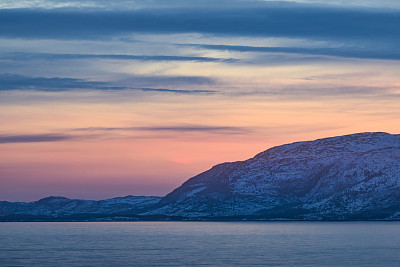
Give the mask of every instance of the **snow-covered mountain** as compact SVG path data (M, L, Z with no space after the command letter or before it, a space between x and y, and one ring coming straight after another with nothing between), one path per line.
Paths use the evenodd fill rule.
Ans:
M400 135L392 135L385 133L377 132L373 133L362 133L283 145L269 149L246 161L219 164L209 170L190 179L161 200L158 208L145 214L161 214L194 218L222 218L277 219L339 220L344 219L400 219Z
M130 196L99 201L73 200L60 197L51 197L28 203L0 202L0 220L9 220L13 218L27 220L38 218L71 218L75 220L86 219L90 220L107 217L111 220L132 219L160 220L169 219L205 219L213 220L268 219L323 220L400 220L400 135L376 132L374 133L362 133L283 145L269 149L245 161L219 164L209 170L190 179L165 197L138 197Z

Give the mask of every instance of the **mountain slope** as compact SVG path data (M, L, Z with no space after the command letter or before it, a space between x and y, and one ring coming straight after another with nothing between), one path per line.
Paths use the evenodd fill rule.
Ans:
M219 164L209 170L190 179L161 200L158 208L144 214L159 214L179 216L191 218L239 218L262 219L302 219L317 220L326 219L333 220L350 219L400 219L400 135L392 135L385 133L362 133L350 135L295 143L272 148L246 161Z

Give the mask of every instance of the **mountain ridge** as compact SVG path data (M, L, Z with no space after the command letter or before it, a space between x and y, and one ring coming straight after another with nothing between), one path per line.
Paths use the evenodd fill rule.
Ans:
M0 221L16 221L20 220L25 221L38 220L51 221L64 220L68 221L83 220L116 220L128 220L132 219L132 215L138 214L152 207L160 201L161 197L153 196L135 196L129 195L124 197L118 197L102 200L92 200L74 199L58 196L50 196L31 202L16 202L0 201Z
M132 215L135 219L221 220L342 220L400 220L400 135L393 135L382 132L366 132L318 139L311 141L304 141L273 147L256 155L248 160L222 163L214 166L210 169L191 178L164 197L145 200L145 196L141 201L131 202L129 208L120 208L114 212L105 208L99 209L115 216L122 213ZM4 209L0 202L0 220L6 218L8 214L2 214ZM57 217L57 212L46 213ZM66 202L62 197L56 201ZM92 207L91 213L95 214Z
M337 208L331 205L325 206L326 211L322 209L307 216L302 216L297 211L308 210L323 200L328 203L328 197L339 198L338 194L332 195L337 189L339 194L367 181L386 174L382 168L397 168L389 176L396 175L395 186L399 188L400 135L391 135L380 131L370 133L360 133L343 136L326 138L309 141L297 142L271 148L247 160L220 164L188 180L160 201L165 206L149 213L171 214L192 217L221 217L240 216L270 219L280 217L288 219L309 219L313 220L346 218L350 219L354 217L365 218L372 218L368 215L359 215L349 212L350 207L330 213L325 212ZM353 176L359 179L342 179L336 183L330 183L329 179L321 180L327 174L331 180L339 180L342 176L349 178ZM392 162L384 161L386 153L396 159L386 159ZM399 199L395 196L394 204L399 205ZM327 186L334 187L329 192ZM341 174L341 168L346 172Z

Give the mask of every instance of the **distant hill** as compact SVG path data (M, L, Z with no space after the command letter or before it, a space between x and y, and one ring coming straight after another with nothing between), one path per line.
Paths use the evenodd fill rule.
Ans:
M135 220L134 215L144 212L155 206L162 197L146 196L132 196L120 197L98 201L90 200L69 199L64 197L51 196L34 202L24 203L26 202L14 202L0 201L0 221L68 221L119 220Z
M114 220L120 218L165 220L163 219L192 220L400 220L400 135L393 135L386 133L362 133L283 145L269 149L245 161L219 164L209 170L190 179L163 198L151 197L131 197L99 201L70 200L63 198L51 198L29 203L20 203L0 202L0 220L7 220L10 216L23 215L39 216L43 215L57 217L75 214L102 214L103 218Z

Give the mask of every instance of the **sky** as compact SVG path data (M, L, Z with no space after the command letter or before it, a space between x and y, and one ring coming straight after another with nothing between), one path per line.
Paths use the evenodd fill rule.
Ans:
M361 132L378 132L400 133L400 3L396 0L317 1L205 0L199 1L177 0L122 0L116 1L88 0L2 0L0 7L0 201L32 201L52 195L95 200L128 195L165 195L188 179L220 163L247 159L271 147L293 142Z

